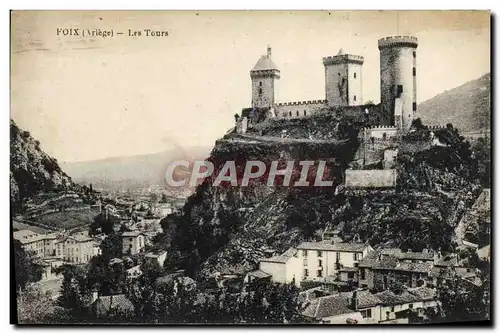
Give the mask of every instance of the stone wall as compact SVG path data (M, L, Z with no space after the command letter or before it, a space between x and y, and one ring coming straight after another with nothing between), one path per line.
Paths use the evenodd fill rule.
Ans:
M274 105L275 114L278 119L289 118L300 118L309 116L323 109L326 105L326 100L312 100L310 101L288 102L282 103L278 103Z
M396 186L396 172L394 169L380 170L353 170L349 169L345 171L345 186L349 188L391 188Z

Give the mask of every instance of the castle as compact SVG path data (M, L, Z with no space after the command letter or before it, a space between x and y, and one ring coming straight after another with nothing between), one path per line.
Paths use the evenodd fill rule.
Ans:
M362 87L362 72L364 60L363 56L344 53L342 49L334 56L323 57L323 62L325 70L325 99L319 100L275 103L275 80L280 79L280 71L273 61L270 46L266 55L262 55L250 72L252 88L252 107L243 109L240 120L249 125L273 118L296 118L309 116L325 108L352 107L363 105ZM399 132L409 129L416 114L417 105L416 100L416 51L418 44L417 38L412 36L395 36L378 39L378 46L380 53L380 111L389 117L387 124L379 124L367 130L366 137L386 139L395 135ZM243 128L246 130L247 124L239 125L239 129Z

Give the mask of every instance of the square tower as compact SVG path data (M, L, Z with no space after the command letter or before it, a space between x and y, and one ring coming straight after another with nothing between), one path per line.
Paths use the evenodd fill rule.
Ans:
M280 79L280 72L274 63L271 58L271 48L267 47L267 55L262 55L250 72L250 76L252 81L252 108L264 109L271 108L274 104L274 99L275 95L274 91L275 85L274 86L275 79Z
M337 55L323 58L323 63L325 67L325 94L328 107L345 106L353 106L363 104L362 91L362 67L364 60L363 56L345 54L341 48Z

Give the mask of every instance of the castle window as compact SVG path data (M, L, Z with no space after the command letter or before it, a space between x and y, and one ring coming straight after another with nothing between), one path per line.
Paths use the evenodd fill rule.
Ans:
M262 82L259 82L259 86L262 87Z
M338 77L339 76L342 74L338 73Z
M307 114L306 110L304 110L304 116L308 115Z
M403 92L403 85L397 85L397 90L396 97L401 97L401 96Z
M386 141L387 136L386 132L384 132L382 137L384 141L385 139Z
M289 111L289 116L292 117L292 113L293 112Z
M258 93L260 95L262 95L262 88L259 88Z
M299 115L299 111L297 109L296 114L297 118Z
M417 68L413 67L413 76L416 76L416 69Z
M413 51L413 58L416 58L416 51Z
M356 72L354 72L354 79L356 79Z
M356 95L354 95L354 101L356 101Z
M415 111L417 110L417 103L415 102L413 102L412 106L412 110Z

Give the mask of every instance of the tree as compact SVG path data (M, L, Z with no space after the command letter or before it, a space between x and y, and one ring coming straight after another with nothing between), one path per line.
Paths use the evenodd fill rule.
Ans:
M16 285L16 290L19 292L20 289L24 289L28 282L36 282L41 280L43 272L43 267L39 264L35 262L33 256L29 253L24 250L21 244L18 240L14 240L15 269Z
M438 285L438 299L441 303L441 314L444 321L449 322L489 320L490 314L489 285L489 276L485 276L485 281L482 286L478 286L457 276L446 280Z
M31 324L50 323L48 317L54 309L54 305L49 296L42 294L39 288L34 286L29 286L17 295L17 310L18 322L21 324Z

